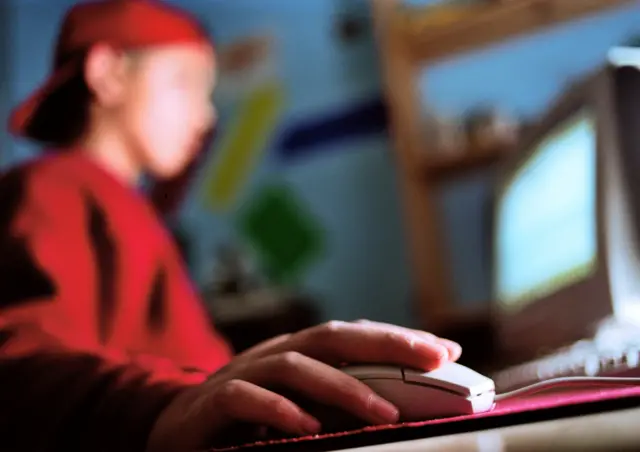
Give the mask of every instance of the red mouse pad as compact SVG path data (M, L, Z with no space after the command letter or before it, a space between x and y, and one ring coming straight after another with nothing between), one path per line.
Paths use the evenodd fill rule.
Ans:
M280 451L319 452L426 438L475 431L582 415L640 406L640 386L628 387L604 388L581 390L565 390L500 401L491 412L421 422L369 427L348 431L295 438L256 442L232 447L212 449L208 452L238 452L245 451L268 452Z

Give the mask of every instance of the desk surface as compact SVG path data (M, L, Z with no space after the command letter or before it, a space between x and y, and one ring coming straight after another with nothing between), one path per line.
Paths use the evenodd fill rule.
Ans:
M351 452L389 452L393 451L412 452L466 452L560 451L640 451L640 408L635 408L572 418L549 421L447 436L352 449L347 449Z

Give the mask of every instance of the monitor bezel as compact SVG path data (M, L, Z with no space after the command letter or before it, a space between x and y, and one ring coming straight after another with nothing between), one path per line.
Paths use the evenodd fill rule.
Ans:
M493 218L497 217L500 207L499 200L507 185L523 165L532 158L537 149L536 145L543 140L561 124L586 107L594 111L596 128L596 212L597 244L596 269L591 277L567 286L529 303L520 310L512 312L503 309L497 301L496 281L497 277L496 264L492 270L492 317L496 330L497 345L503 359L509 362L525 361L591 335L600 321L613 311L608 273L606 227L604 215L604 155L602 151L605 146L603 131L609 126L607 116L613 113L611 100L609 68L601 68L574 83L566 90L528 131L512 157L502 167L494 192ZM535 334L545 322L549 319L563 318L563 328L545 329L543 334ZM495 220L492 225L492 255L496 255L496 237L498 225ZM584 302L590 299L598 300L591 303Z

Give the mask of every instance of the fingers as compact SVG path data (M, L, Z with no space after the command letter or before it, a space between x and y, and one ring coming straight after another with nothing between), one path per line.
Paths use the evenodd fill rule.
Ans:
M266 357L245 369L242 378L262 386L273 387L273 386L284 387L305 397L316 401L322 404L337 407L373 424L397 423L399 414L398 409L388 402L380 397L365 384L335 368L296 352L288 352Z
M330 322L323 325L307 330L293 337L286 345L299 352L318 360L332 364L349 363L380 363L393 364L427 370L435 368L448 359L449 353L447 348L441 344L412 332L360 323Z
M263 356L270 354L273 349L283 345L289 340L292 335L290 334L282 334L284 335L277 336L262 342L259 344L245 351L236 357L236 358L240 357L244 359L247 358L252 358L256 357Z
M416 334L425 340L440 344L446 348L449 355L448 359L451 361L457 361L460 357L462 353L462 347L455 342L447 339L441 338L431 333L424 331L411 329L389 324L362 319L357 321L355 323L386 329L392 329L402 334Z
M204 419L217 419L219 423L212 428L221 430L234 421L244 422L271 427L290 434L305 435L318 433L321 427L318 421L300 409L296 404L284 397L247 381L237 380L229 380L220 386L213 394L210 405L210 416L203 416Z
M354 323L338 322L331 322L291 335L284 335L263 343L236 357L236 361L248 362L271 355L294 351L300 352L318 360L337 365L346 363L367 362L402 365L427 370L437 367L447 360L456 361L461 355L461 347L455 342L437 337L431 333L372 321L362 320Z
M453 341L446 339L442 338L438 338L437 341L442 345L446 347L449 353L449 361L454 362L460 358L462 354L462 347L457 343Z

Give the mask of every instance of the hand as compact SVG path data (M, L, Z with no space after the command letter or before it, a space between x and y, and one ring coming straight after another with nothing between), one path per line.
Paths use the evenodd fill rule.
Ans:
M148 452L189 451L206 446L234 423L240 422L271 427L297 436L320 432L321 424L289 399L277 393L277 388L298 393L303 397L340 408L372 424L395 423L398 419L398 410L388 402L382 399L363 383L334 367L346 363L385 363L430 370L447 360L456 361L462 352L459 345L428 333L375 322L360 321L355 323L332 322L305 330L295 334L282 336L263 343L236 357L230 364L213 375L205 383L187 390L179 396L162 412L149 438Z

